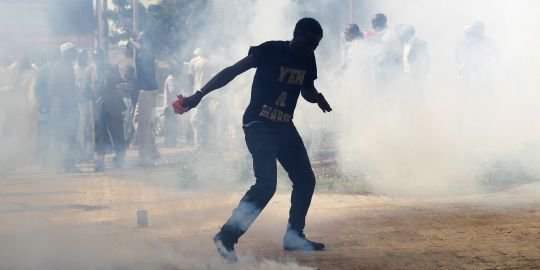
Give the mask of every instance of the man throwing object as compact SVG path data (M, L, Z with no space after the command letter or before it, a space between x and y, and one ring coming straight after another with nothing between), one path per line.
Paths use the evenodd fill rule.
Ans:
M237 258L234 250L234 246L275 194L277 182L277 169L276 160L278 160L287 172L293 184L290 213L287 230L283 239L284 250L324 250L325 245L307 239L303 232L305 224L305 220L315 187L315 177L303 142L292 121L299 94L310 103L316 103L324 113L332 110L322 94L317 91L314 85L317 74L316 62L314 52L323 36L323 31L318 21L312 18L303 18L296 23L292 41L269 41L255 47L251 47L247 56L235 64L222 70L195 94L185 98L181 96L172 104L175 112L181 114L197 106L203 97L212 91L224 86L240 74L252 68L257 68L252 85L251 100L243 116L243 126L247 146L253 158L253 165L256 181L246 193L231 216L214 238L219 254L230 262L236 262Z

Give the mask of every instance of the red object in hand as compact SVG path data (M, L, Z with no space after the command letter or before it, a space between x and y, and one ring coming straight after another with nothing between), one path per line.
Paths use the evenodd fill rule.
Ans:
M190 109L188 108L183 107L184 97L181 95L179 95L177 96L178 100L174 101L172 104L173 109L175 113L180 114L182 114L188 111Z

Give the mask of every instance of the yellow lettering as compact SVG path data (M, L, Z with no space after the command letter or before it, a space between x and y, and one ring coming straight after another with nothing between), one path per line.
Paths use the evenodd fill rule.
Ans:
M284 114L282 111L278 110L277 111L277 122L283 122L283 118Z
M299 71L296 77L297 81L298 86L299 85L303 85L303 83L306 71L304 70L299 70Z
M269 119L272 121L276 121L277 117L277 111L279 110L273 109L270 115Z
M289 76L288 83L289 84L297 84L297 77L298 71L296 70L291 70L291 72Z
M283 82L285 77L289 71L289 68L287 68L283 66L281 66L280 70L280 74L279 81L282 82Z
M271 107L267 106L268 105L263 105L262 109L259 115L261 117L268 118L270 117Z
M275 105L280 107L284 107L286 106L287 92L285 91L283 91L278 98L275 103Z
M288 123L290 121L291 117L289 114L285 113L283 117L283 122L287 122Z
M282 111L278 109L265 105L263 105L262 109L259 115L259 116L270 120L274 122L289 123L292 117L289 114Z

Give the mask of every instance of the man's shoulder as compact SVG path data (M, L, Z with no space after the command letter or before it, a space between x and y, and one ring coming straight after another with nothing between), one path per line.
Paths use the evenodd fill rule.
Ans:
M288 47L289 43L289 41L277 40L270 40L253 47L270 48L274 48L279 49Z

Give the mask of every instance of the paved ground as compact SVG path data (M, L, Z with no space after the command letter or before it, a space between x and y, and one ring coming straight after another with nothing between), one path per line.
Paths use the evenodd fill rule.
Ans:
M76 174L63 174L31 168L13 172L0 181L0 270L29 269L307 269L540 269L540 185L523 186L495 194L442 198L394 197L359 195L316 194L309 216L307 234L314 239L325 241L328 251L312 253L281 251L281 238L285 229L289 203L286 188L277 194L251 229L240 241L236 249L242 261L237 265L227 265L217 256L210 239L230 213L242 194L242 189L216 183L209 189L198 188L189 190L180 188L176 168L170 166L148 169L137 168L128 163L126 170L112 170L105 173L92 173L89 165L83 168L88 173ZM140 209L148 210L150 227L137 228L136 211Z

